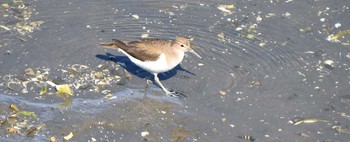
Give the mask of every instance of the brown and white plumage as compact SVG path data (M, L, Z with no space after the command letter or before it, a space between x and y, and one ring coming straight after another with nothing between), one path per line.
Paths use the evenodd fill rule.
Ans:
M149 72L154 74L154 78L158 85L162 87L162 88L167 94L171 94L161 83L157 77L158 73L169 71L175 67L180 63L181 63L184 57L184 53L189 51L201 58L192 48L191 50L190 42L187 38L181 37L176 37L176 39L171 41L158 39L148 39L137 41L133 41L125 43L119 40L113 39L111 43L101 43L101 46L105 48L116 49L124 54L134 63L138 66Z

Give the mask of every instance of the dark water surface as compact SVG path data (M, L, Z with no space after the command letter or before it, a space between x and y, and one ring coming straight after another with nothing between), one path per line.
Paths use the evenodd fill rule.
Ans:
M29 125L46 124L35 135L25 136L25 131L18 134L7 133L8 124L1 126L0 141L48 141L53 135L60 141L71 132L75 135L69 141L199 141L203 142L222 141L250 141L239 138L244 135L251 136L257 141L270 141L274 142L301 141L339 142L350 141L350 63L349 36L340 37L338 42L332 42L326 39L329 35L350 29L350 0L316 0L298 1L294 0L244 1L180 1L160 0L140 1L132 0L124 1L102 0L52 0L38 1L23 1L32 13L28 21L43 21L44 23L30 33L20 33L12 29L0 28L0 91L1 120L6 118L9 104L16 104L20 109L36 113L39 119ZM89 91L76 89L73 85L77 79L67 77L67 73L62 71L75 64L88 65L89 72L96 69L100 65L108 65L110 69L118 66L129 66L130 61L126 60L121 53L100 48L99 43L109 41L113 38L124 40L137 40L146 34L152 38L174 39L177 35L193 38L192 44L194 48L204 59L199 59L188 53L181 65L182 71L178 68L162 75L162 83L167 87L184 93L187 97L177 98L168 97L154 84L147 85L145 71L136 68L131 77L126 77L122 67L117 69L123 79L110 83L107 87L110 93L100 93L103 91ZM38 95L42 87L35 87L26 92L21 89L10 89L6 87L10 78L21 76L27 68L49 72L50 78L62 78L61 81L70 85L73 90L73 96L69 99L50 94ZM0 24L9 27L20 20L10 17L19 12L9 10L3 7L0 11L2 15L8 13L9 17L0 17ZM292 124L303 118L312 118L320 121L313 123ZM228 4L227 13L217 8L222 4ZM68 100L69 105L63 107L61 103ZM113 57L115 62L108 61L108 57ZM14 5L10 0L5 2ZM332 62L326 66L324 62ZM340 127L343 131L335 130Z

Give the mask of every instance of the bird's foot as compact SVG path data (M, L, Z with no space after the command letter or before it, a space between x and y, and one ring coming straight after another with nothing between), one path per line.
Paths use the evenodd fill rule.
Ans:
M174 91L172 91L164 90L166 94L166 95L173 96L174 96L176 92Z
M152 80L151 80L148 78L146 78L146 82L147 86L148 86L153 83Z
M188 97L185 93L172 90L168 91L169 90L164 90L166 94L167 95L173 97L181 98Z

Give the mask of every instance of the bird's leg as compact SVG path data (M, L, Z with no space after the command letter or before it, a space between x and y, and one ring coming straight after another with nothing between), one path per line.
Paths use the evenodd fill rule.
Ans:
M147 89L150 85L151 84L154 82L150 79L151 75L151 74L147 72L147 76L145 77L146 81L146 85L145 88Z
M154 73L154 78L158 85L164 90L167 95L169 95L173 94L173 93L167 90L161 83L158 77L157 78L157 73Z

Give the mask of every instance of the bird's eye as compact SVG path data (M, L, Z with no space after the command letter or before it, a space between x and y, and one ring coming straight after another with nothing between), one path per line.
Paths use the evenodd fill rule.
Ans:
M184 45L182 44L179 46L184 47Z

